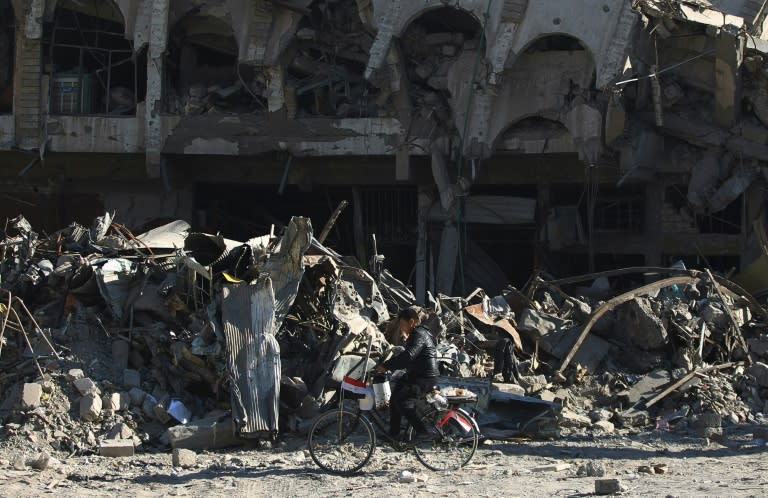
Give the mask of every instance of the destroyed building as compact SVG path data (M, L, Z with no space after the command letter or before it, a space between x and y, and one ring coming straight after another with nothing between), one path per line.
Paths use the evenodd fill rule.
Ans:
M510 283L521 287L534 267L560 275L633 265L667 265L679 259L737 273L760 261L765 234L762 208L768 146L768 110L766 106L766 10L761 2L742 0L675 1L629 0L543 0L387 2L376 0L76 0L0 0L0 211L10 219L22 211L34 226L52 231L71 222L114 211L120 222L137 231L174 219L188 219L194 228L241 240L287 223L290 215L308 213L319 228L343 199L351 203L328 238L329 245L366 263L372 254L369 235L373 233L390 269L413 286L421 303L428 292L463 293L479 286L494 294ZM754 281L751 290L768 287L768 282Z

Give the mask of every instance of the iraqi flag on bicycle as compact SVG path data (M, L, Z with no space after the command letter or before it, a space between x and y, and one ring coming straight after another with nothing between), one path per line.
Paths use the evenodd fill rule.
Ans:
M341 386L343 390L357 394L365 396L366 395L374 395L371 387L367 385L364 381L345 376L343 379Z

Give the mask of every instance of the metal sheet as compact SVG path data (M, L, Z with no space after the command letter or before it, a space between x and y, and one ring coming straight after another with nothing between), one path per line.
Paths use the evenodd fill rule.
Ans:
M276 432L278 428L279 398L281 372L280 349L274 334L276 328L275 317L275 300L272 282L269 276L263 275L255 282L224 285L222 292L222 317L227 347L228 366L232 385L232 396L233 418L241 436L252 437Z
M294 301L304 272L303 257L312 242L312 228L310 219L302 217L293 217L286 228L277 253L272 255L263 269L271 278L275 296L275 333L281 325Z

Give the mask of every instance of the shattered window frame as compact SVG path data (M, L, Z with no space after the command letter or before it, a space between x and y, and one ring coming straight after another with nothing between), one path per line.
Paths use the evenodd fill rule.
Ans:
M146 71L147 47L136 53L132 40L125 38L125 19L117 4L109 0L112 13L119 16L120 20L89 15L70 8L63 2L57 6L51 22L45 24L42 43L43 59L43 74L48 76L48 114L54 116L89 116L136 117L139 103L145 101L147 80ZM63 67L74 59L78 61L74 66ZM102 2L93 4L98 15L98 5L106 5ZM70 33L70 41L60 41ZM60 69L56 64L68 60ZM128 90L121 95L119 89ZM127 65L128 69L121 67Z

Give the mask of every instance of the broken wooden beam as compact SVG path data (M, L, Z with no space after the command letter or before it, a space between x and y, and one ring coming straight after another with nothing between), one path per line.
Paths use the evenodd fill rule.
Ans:
M644 408L649 408L689 381L696 375L716 370L720 370L734 366L737 363L731 362L722 364L698 369L690 372L671 384L658 394L645 403Z
M558 373L562 375L562 373L576 354L595 323L606 313L619 305L629 301L635 297L641 295L673 285L681 285L693 283L701 278L698 277L678 276L657 281L612 298L594 311L590 319L577 339L572 346L571 349L559 368Z

